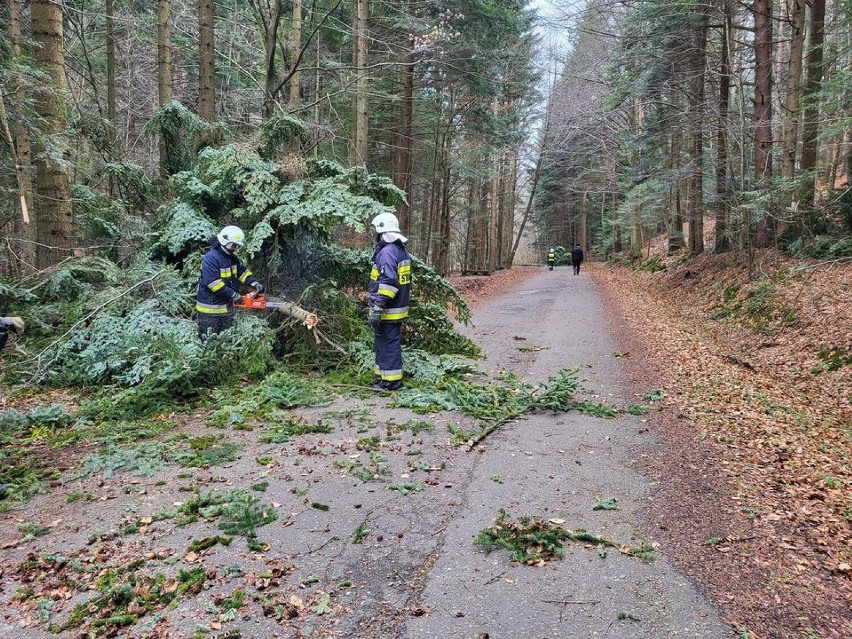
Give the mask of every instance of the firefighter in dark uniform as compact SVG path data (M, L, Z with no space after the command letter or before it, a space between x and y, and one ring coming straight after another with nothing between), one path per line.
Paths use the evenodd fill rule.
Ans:
M235 226L225 226L211 241L211 249L204 255L198 288L196 306L199 336L203 337L210 333L217 334L233 326L235 313L234 302L240 300L242 296L238 292L240 284L251 286L258 294L265 290L249 270L243 266L235 254L237 248L245 245L245 236L241 229Z
M555 251L552 247L548 252L547 259L547 263L551 272L554 266L556 257Z
M378 381L373 386L378 390L396 391L402 387L403 370L401 335L402 322L408 317L411 276L411 259L405 247L407 238L401 234L397 217L391 213L381 213L372 220L371 225L377 236L377 244L374 252L367 299L369 306L368 322L374 331L375 365L374 372Z

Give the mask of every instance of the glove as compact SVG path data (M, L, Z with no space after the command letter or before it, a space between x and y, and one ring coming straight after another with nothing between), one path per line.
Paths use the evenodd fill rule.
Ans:
M381 318L381 309L377 308L370 308L367 319L368 323L374 330L378 328L380 324Z
M252 286L257 294L261 294L265 290L263 285L262 284L258 282L254 282L251 286Z
M231 298L231 302L239 302L242 300L242 296L239 293L235 292L234 293Z
M19 317L2 317L0 320L5 328L9 329L14 333L18 335L23 334L25 330L25 324L23 320Z

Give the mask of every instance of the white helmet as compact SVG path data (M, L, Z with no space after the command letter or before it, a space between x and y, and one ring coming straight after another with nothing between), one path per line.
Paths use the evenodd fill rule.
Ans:
M393 213L386 212L378 215L371 221L371 225L377 234L392 232L401 233L397 217Z
M216 235L220 245L225 249L230 244L235 244L241 247L245 246L245 236L242 230L236 226L230 225L221 229L221 231Z

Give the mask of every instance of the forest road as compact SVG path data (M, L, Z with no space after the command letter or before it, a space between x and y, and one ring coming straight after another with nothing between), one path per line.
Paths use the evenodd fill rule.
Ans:
M639 416L625 415L605 420L574 412L565 414L536 414L491 434L469 468L458 510L449 522L417 603L430 614L409 617L401 636L408 639L458 637L500 639L672 638L721 639L736 635L694 585L667 560L665 547L658 547L656 560L648 564L612 549L603 560L590 546L566 541L565 557L540 567L512 564L503 549L488 554L471 551L471 540L505 508L512 518L531 516L564 520L565 528L582 529L620 543L635 545L654 541L654 533L637 513L653 496L653 485L635 467L643 446L653 445ZM529 382L542 382L562 369L579 366L583 389L598 395L601 402L623 406L640 401L627 395L625 380L593 281L583 273L575 277L568 267L543 272L477 308L467 334L483 347L485 370L510 372ZM592 510L597 498L616 498L618 510Z
M513 520L525 516L562 520L565 529L583 529L622 545L654 542L655 532L640 516L640 508L654 504L653 485L638 469L637 459L654 444L639 415L605 419L578 413L541 413L504 425L471 450L453 440L480 427L477 421L450 410L424 415L396 406L387 395L330 397L325 405L293 410L286 418L297 424L327 423L329 429L273 443L261 437L277 424L258 424L256 429L211 429L203 418L192 419L180 436L214 436L242 446L239 459L221 466L189 469L171 465L148 477L93 473L71 480L0 518L0 540L20 538L19 522L50 522L61 512L52 534L6 547L0 555L0 637L72 639L87 634L74 624L54 635L38 620L34 602L16 602L16 593L38 588L53 592L52 571L20 572L19 566L30 566L33 555L70 557L122 569L142 557L137 576L203 569L208 576L203 589L149 615L119 633L132 638L185 639L205 634L197 629L227 626L215 637L240 636L246 639L640 639L729 639L735 634L693 584L669 562L665 546L658 547L656 560L646 564L611 547L604 558L590 545L566 541L565 558L537 566L513 564L505 549L484 553L473 541L504 509ZM625 406L632 402L593 280L563 267L537 274L477 307L473 326L463 329L483 347L485 358L480 365L494 380L501 371L536 384L577 365L585 392L596 402ZM215 515L178 523L170 513L194 494L227 496L235 488L272 504L279 517L256 531L269 550L252 552L243 540L219 544L199 553L186 551L192 540L208 540L222 531ZM74 609L93 611L95 595L85 583L44 611L60 628ZM238 590L247 592L238 614L227 617L218 605ZM120 533L133 520L147 516L150 529ZM597 499L616 498L618 510L593 510ZM98 499L68 500L72 494L105 496Z

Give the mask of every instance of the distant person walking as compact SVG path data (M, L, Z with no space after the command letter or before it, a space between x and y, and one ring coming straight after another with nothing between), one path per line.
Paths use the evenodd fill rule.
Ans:
M580 266L584 259L584 254L580 246L576 245L574 249L572 250L571 257L574 275L579 275L580 271Z
M556 257L555 251L552 247L548 252L547 259L547 263L551 272L554 266Z

